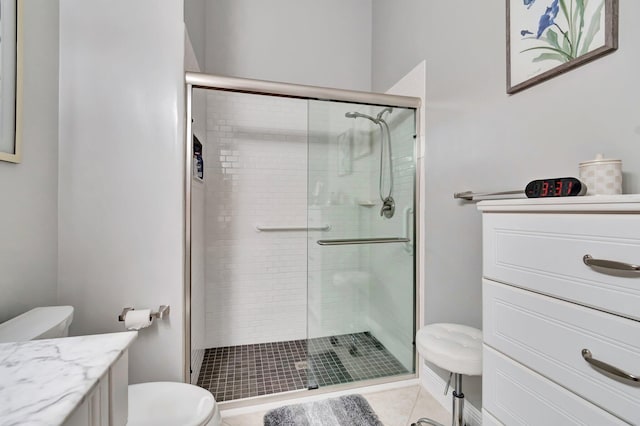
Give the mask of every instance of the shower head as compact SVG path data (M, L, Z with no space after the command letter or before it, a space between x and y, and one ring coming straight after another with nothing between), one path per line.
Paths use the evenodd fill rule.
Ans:
M378 124L379 120L375 118L368 115L357 112L348 112L344 114L346 118L365 118L377 124Z

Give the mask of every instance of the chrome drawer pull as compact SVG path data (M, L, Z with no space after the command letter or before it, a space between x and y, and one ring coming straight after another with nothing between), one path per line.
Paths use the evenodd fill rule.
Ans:
M593 358L590 350L586 349L582 349L582 358L590 364L595 367L622 379L630 381L636 383L640 382L639 378L628 373L616 367L602 361Z
M619 271L634 272L640 272L640 266L628 263L609 260L603 259L594 259L591 255L587 254L583 256L583 262L587 265L593 267L593 266L602 268L611 269Z

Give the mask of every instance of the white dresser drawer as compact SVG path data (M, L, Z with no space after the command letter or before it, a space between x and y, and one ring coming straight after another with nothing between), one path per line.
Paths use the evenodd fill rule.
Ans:
M640 387L608 376L588 363L582 356L582 349L589 349L594 358L610 364L636 376L640 373L640 322L624 318L495 282L483 280L483 334L485 343L599 406L633 424L640 424ZM492 377L485 375L484 381Z
M588 254L597 259L606 259L638 265L640 261L640 214L597 214L593 213L573 214L551 213L502 213L483 215L483 271L486 278L511 284L640 320L640 273L627 273L626 277L609 270L592 268L583 262L583 256Z
M484 408L482 410L482 426L503 426L503 423L500 422Z
M496 425L502 424L509 425L619 425L626 424L621 420L532 371L508 358L485 345L483 352L483 370L490 373L483 376L483 424Z

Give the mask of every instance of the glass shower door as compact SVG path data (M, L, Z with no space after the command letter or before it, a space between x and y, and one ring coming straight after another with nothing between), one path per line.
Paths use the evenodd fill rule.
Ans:
M415 199L415 110L323 101L308 101L308 241L307 245L308 349L308 381L311 388L413 373L415 360L413 344L415 329L414 207Z

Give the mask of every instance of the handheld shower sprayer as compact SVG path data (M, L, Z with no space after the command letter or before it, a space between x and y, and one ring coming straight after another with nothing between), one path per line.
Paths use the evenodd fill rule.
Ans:
M393 217L395 210L395 203L392 196L393 188L393 170L391 146L391 137L389 127L387 123L383 118L384 113L393 113L393 108L387 107L378 113L375 118L365 114L357 112L349 112L345 113L345 118L366 118L380 127L381 141L379 193L383 205L379 215L389 218ZM385 148L384 140L385 130L387 137L387 148L389 175L389 189L386 196L383 194L384 178L384 172L383 168Z

